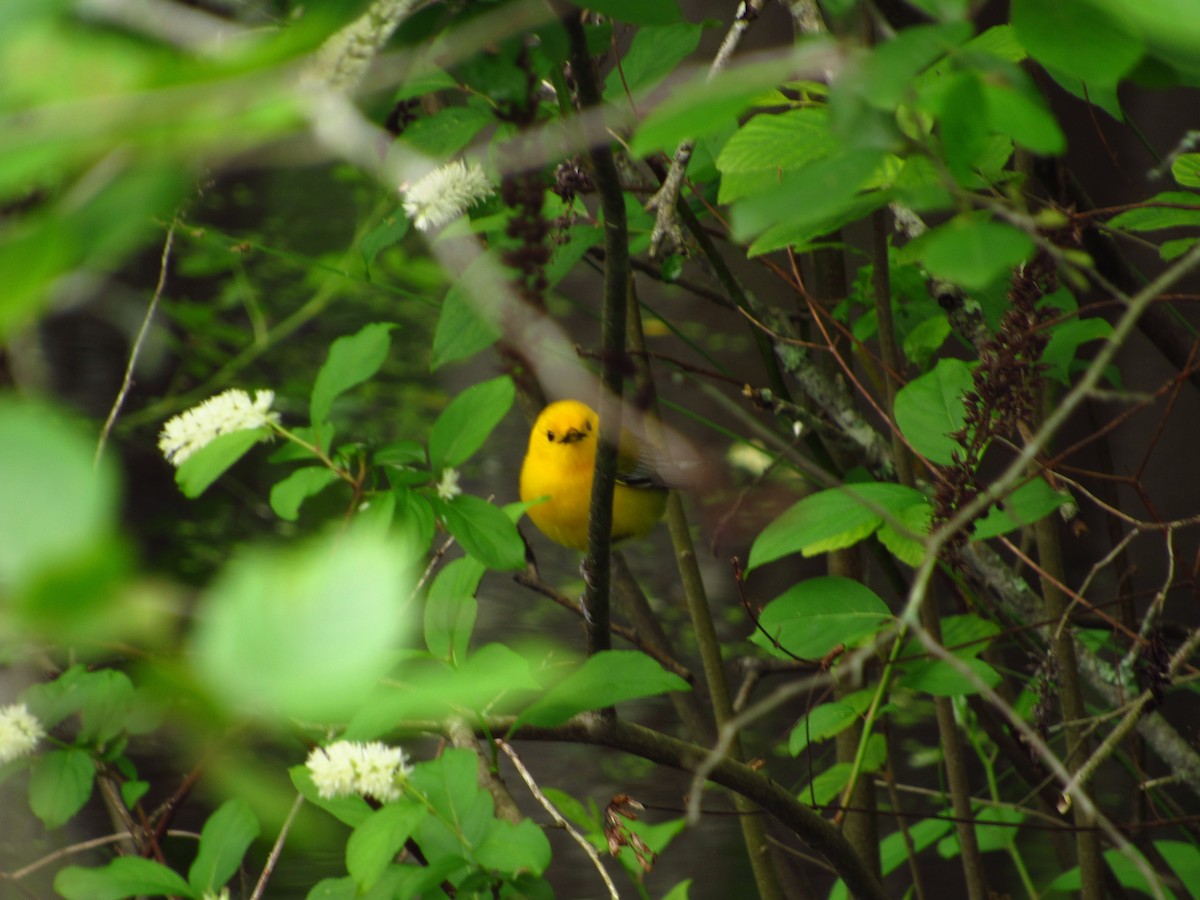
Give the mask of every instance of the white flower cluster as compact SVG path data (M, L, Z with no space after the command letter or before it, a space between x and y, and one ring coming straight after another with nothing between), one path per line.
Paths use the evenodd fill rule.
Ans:
M320 796L325 800L357 793L385 803L401 796L401 785L413 770L402 748L388 746L380 742L337 741L327 747L313 749L305 763Z
M0 764L4 764L32 752L39 740L45 736L45 732L37 718L31 714L24 703L8 705L0 709Z
M445 468L436 486L436 490L437 494L442 500L449 501L460 495L462 492L460 485L460 473L454 468Z
M488 197L494 190L482 168L477 164L468 165L460 160L456 160L428 173L413 184L402 189L404 197L403 206L406 214L418 230L431 231L455 219L467 210Z
M220 436L242 430L254 429L280 422L279 414L270 410L275 392L268 390L258 390L252 400L246 391L231 388L168 420L159 436L158 446L167 461L178 467L188 458Z

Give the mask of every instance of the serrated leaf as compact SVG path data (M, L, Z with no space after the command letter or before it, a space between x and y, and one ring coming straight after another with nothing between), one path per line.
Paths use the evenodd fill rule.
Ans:
M940 465L950 465L953 461L953 452L962 448L949 435L962 429L965 423L965 408L962 397L973 388L971 370L965 362L953 358L943 358L932 371L912 380L897 392L894 403L894 413L897 425L908 442L917 453Z
M190 498L197 498L219 477L234 465L256 444L269 438L272 434L271 429L265 428L246 429L219 436L183 461L176 472L175 479L184 495Z
M931 274L955 282L970 290L982 289L1007 274L1031 254L1035 246L1029 236L1007 224L972 214L959 216L931 230L906 246L903 255L909 259L918 259Z
M750 172L778 173L798 169L827 156L838 146L829 129L828 111L822 107L806 107L777 114L764 113L754 116L726 142L717 159L717 166L723 175ZM722 202L733 199L725 197L723 184L722 189Z
M317 374L310 402L310 419L313 426L318 427L327 419L333 403L341 394L373 376L384 363L390 348L390 332L394 325L390 323L375 323L366 326L354 335L342 337L333 342L326 360Z
M325 466L310 466L293 471L284 479L273 486L270 493L270 504L273 511L284 521L295 521L298 517L299 509L304 500L319 493L331 484L339 480L337 473Z
M824 576L803 581L793 586L766 606L759 617L759 627L750 639L775 655L786 658L819 659L842 643L849 648L857 645L886 626L891 617L888 608L881 598L860 582L836 576Z
M402 800L389 803L374 811L356 827L346 843L346 860L347 870L361 891L365 893L373 888L388 865L393 860L428 812L426 807L414 801Z
M521 714L520 721L528 724L552 727L562 724L578 713L608 707L620 702L690 688L682 678L664 669L650 657L636 651L603 651L588 658L583 665L561 680Z
M513 382L507 375L471 386L458 394L439 415L432 428L429 440L429 450L431 465L435 472L460 465L481 448L495 427L503 418L511 407L515 394Z
M60 827L80 810L91 794L95 773L95 768L91 756L83 750L73 747L44 753L33 762L29 788L29 803L31 809L49 830Z
M102 868L66 867L55 877L54 890L67 900L116 900L144 895L159 896L167 895L194 896L188 884L177 873L158 862L134 856L125 856L114 859Z
M465 550L488 568L504 571L519 569L525 567L525 546L515 525L502 510L480 498L464 494L440 505L442 519L450 532Z
M914 489L895 484L881 483L858 483L816 493L796 503L762 531L752 546L747 567L747 572L792 553L798 552L809 556L853 545L876 531L883 522L883 518L876 508L897 512L926 502L922 494Z
M197 855L189 869L188 880L197 894L216 893L236 872L249 846L261 832L258 820L244 800L236 798L226 802L207 819L201 833Z

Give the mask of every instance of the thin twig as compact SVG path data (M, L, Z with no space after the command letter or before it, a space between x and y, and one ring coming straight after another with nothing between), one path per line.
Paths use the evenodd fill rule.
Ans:
M303 795L297 795L287 816L281 827L280 832L267 859L259 879L249 900L259 900L263 896L270 877L281 855L285 840L304 801Z
M571 826L552 803L539 788L526 768L509 744L498 739L493 742L507 755L518 773L525 782L531 793L547 811L557 826L563 828L574 841L579 844L600 875L608 890L609 896L615 900L619 900L619 895L596 850L581 833Z
M159 275L155 289L131 350L120 389L103 427L99 438L94 460L94 466L98 467L109 437L132 385L135 367L151 323L166 285L169 266L178 220L177 216L169 225L161 254Z
M0 879L18 881L46 866L61 859L107 845L127 841L132 842L132 837L127 833L114 833L73 844L59 849L13 872L0 874ZM172 837L186 837L199 840L200 834L191 831L170 829L165 833Z

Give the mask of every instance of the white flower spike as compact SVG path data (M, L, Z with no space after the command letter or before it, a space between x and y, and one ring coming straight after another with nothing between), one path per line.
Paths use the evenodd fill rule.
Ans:
M401 796L401 785L413 770L401 748L387 746L379 742L366 743L345 741L337 741L325 748L315 747L305 763L321 798L330 799L357 793L384 803L397 799Z
M279 424L280 414L270 410L275 392L268 390L259 390L252 401L247 391L231 388L168 420L160 433L158 445L167 461L178 467L188 458L220 436L242 430L255 429L272 424Z
M45 736L45 732L40 722L29 711L25 704L21 703L0 708L0 765L4 764L33 752L39 740Z
M483 170L478 164L468 165L459 159L430 172L411 185L402 188L404 211L417 229L428 232L447 224L492 194L494 189Z

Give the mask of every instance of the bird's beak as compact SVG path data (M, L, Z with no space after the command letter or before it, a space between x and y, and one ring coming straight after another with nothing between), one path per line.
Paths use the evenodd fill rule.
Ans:
M586 433L575 428L570 428L564 435L562 439L562 443L567 444L573 443L582 440L587 436Z

